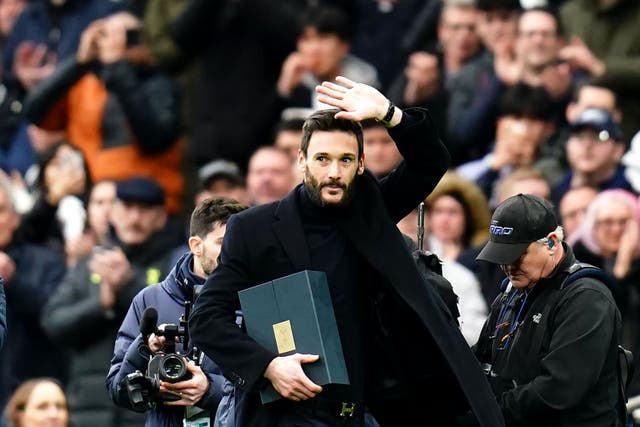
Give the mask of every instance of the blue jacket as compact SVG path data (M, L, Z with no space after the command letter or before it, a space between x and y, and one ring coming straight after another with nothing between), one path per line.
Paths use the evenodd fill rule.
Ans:
M149 360L139 353L138 348L143 339L139 331L142 314L147 307L155 307L158 312L158 324L169 323L177 324L184 311L184 301L192 299L193 287L204 283L204 279L198 277L191 272L193 256L190 252L181 257L172 271L163 282L147 287L136 295L117 334L111 366L106 381L107 388L114 402L119 406L131 408L126 389L121 386L121 381L129 374L137 370L145 373ZM200 365L210 381L210 388L196 406L211 412L212 421L221 398L224 378L216 364L205 356ZM166 406L148 412L145 427L182 427L183 407Z
M119 11L123 9L123 2L116 0L71 0L61 7L52 7L47 0L32 1L17 19L13 29L7 40L2 52L3 68L6 77L10 80L14 79L13 64L15 52L19 45L25 41L46 45L50 53L54 53L57 57L58 62L76 53L82 32L93 21Z

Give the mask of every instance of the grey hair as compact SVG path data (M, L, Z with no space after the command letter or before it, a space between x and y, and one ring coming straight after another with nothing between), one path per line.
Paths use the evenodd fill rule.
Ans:
M553 232L557 237L560 243L564 240L564 230L562 226L560 225L559 224ZM549 238L545 237L542 238L537 240L534 242L539 243L544 245L548 244Z

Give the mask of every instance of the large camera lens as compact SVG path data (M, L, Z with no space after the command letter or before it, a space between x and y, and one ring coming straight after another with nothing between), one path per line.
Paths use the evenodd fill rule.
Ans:
M177 381L183 378L186 372L186 366L183 360L179 357L175 355L169 355L164 358L161 365L162 373L168 382Z

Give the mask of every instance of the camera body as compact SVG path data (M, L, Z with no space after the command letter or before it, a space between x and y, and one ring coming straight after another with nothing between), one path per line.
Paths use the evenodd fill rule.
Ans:
M188 339L185 327L181 327L174 324L166 324L163 329L157 329L153 332L158 336L165 336L165 344L162 351L155 353L150 359L147 368L146 377L150 378L150 383L154 388L156 393L153 396L159 401L176 401L181 399L180 397L170 393L159 393L160 381L175 383L190 379L193 375L187 370L185 359L189 353L187 346ZM176 343L180 343L184 344L184 353L176 352ZM183 319L181 316L181 324Z
M182 398L177 394L165 392L160 392L160 382L176 383L190 379L193 375L187 368L187 359L191 357L196 350L188 350L188 335L187 322L190 305L187 301L185 305L185 312L180 318L180 325L172 324L166 324L160 328L156 328L157 312L154 308L147 308L143 314L143 318L141 322L141 332L145 339L145 343L140 346L139 351L146 354L149 358L146 372L135 371L125 377L124 382L131 406L136 411L142 412L151 409L164 402L177 401ZM151 353L146 343L148 336L152 334L165 337L165 343L162 350L155 353ZM181 343L182 351L176 351L176 343ZM154 314L149 316L149 310L153 310Z

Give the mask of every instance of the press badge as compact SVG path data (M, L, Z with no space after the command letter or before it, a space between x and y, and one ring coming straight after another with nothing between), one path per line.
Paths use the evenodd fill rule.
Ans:
M185 408L185 417L183 420L183 427L211 427L210 419L210 415L208 411L205 411L197 407L191 406Z
M183 427L211 427L210 420L208 417L205 417L194 420L187 421L185 418L183 421Z

